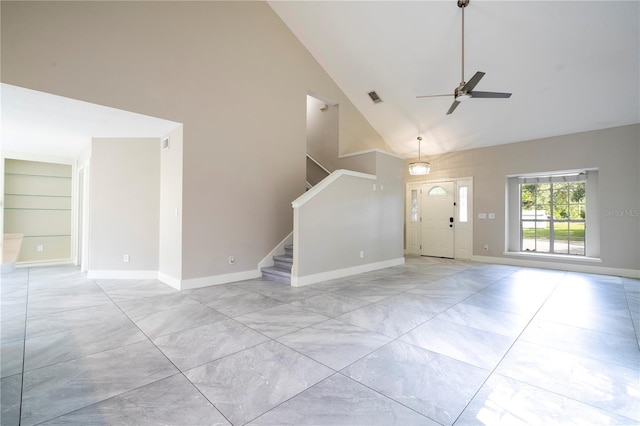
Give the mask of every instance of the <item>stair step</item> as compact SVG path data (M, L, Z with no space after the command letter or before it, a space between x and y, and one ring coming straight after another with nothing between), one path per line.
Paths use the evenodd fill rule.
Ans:
M279 268L291 270L293 265L293 258L289 256L273 256L274 264L274 266Z
M287 244L284 246L285 250L285 255L288 256L293 256L293 244Z
M291 263L283 262L275 260L274 263L274 267L280 268L281 269L285 269L289 271L291 271L293 266Z
M284 244L285 254L273 256L274 263L274 267L266 267L261 269L263 278L269 280L291 284L291 275L293 264L293 244Z
M293 262L293 257L285 254L286 255L279 255L273 256L274 261L275 260L279 260L287 262Z
M264 278L274 281L286 283L291 284L291 272L290 270L278 267L266 267L261 269Z

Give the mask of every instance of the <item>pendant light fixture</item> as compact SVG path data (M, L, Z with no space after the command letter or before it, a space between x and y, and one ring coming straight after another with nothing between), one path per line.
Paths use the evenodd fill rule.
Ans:
M409 167L409 171L410 175L425 175L429 173L431 169L431 166L429 162L422 162L421 159L420 148L422 137L418 136L417 138L419 146L419 158L417 162L410 163Z

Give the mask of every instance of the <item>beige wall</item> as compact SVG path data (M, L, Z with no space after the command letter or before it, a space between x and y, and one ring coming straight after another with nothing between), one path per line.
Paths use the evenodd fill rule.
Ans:
M311 190L295 202L293 285L304 285L324 280L403 263L403 174L404 162L401 158L378 152L365 155L372 163L375 174L342 174L343 170L337 171L326 181Z
M404 160L394 156L376 152L375 157L378 186L383 185L383 189L379 188L380 203L378 207L380 216L377 232L380 234L380 238L384 241L382 249L382 256L387 259L401 257L403 253L403 244L404 240L403 233L404 228L403 224L404 216Z
M10 2L2 1L2 82L163 118L183 123L182 242L182 267L167 266L167 274L181 274L181 280L249 271L292 230L291 201L305 191L305 171L306 97L308 93L336 101L340 106L340 150L341 154L374 148L390 150L387 145L265 2ZM237 259L233 266L227 260L232 254Z
M602 262L593 266L636 270L640 269L640 218L632 213L640 211L640 125L626 126L465 151L427 158L433 168L426 180L438 180L474 176L474 255L504 258L505 240L505 188L507 175L582 169L598 169L598 217L600 228L600 255ZM480 212L495 212L496 220L479 220L476 214ZM424 180L407 174L406 178L408 182ZM633 212L617 217L610 212ZM483 251L483 244L489 244L490 251Z
M89 215L90 225L89 248L89 272L96 274L105 271L158 271L160 192L160 140L156 138L94 138L92 141ZM129 262L125 263L122 257L129 254Z
M307 99L306 134L306 148L308 153L323 166L331 172L338 168L335 163L339 156L339 105L330 105L323 101L308 95Z

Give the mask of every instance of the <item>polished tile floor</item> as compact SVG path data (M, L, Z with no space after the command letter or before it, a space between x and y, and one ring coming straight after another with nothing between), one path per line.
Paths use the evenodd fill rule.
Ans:
M72 266L28 268L1 277L1 422L2 426L43 424L182 425L471 425L640 424L640 281L626 278L425 258L408 258L405 265L299 288L260 279L180 292L154 280L91 280Z

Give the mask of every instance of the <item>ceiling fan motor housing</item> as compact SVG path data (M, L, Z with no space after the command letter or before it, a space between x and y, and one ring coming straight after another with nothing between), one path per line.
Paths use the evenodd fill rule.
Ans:
M464 84L462 84L454 90L454 99L460 101L462 101L471 98L471 92L467 92L464 88Z

